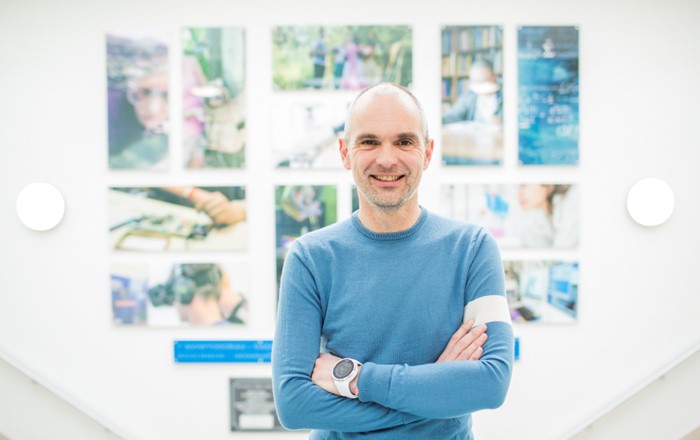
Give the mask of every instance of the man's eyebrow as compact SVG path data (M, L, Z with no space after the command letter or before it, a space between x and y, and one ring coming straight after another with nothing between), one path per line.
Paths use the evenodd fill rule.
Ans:
M417 140L421 137L415 133L411 132L406 132L402 133L398 133L392 138L397 139L406 139ZM372 140L379 139L379 136L369 133L361 133L355 137L356 141L368 140Z
M371 139L378 139L378 136L370 133L361 133L357 135L356 138L357 141Z
M409 138L407 139L417 140L421 138L416 134L412 132L407 132L405 133L400 133L397 135L396 136L397 139L404 139Z

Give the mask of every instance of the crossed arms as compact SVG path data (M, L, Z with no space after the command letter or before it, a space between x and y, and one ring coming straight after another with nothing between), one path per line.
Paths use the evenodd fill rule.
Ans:
M356 383L351 385L351 389L359 389L359 399L349 399L338 396L330 374L337 357L330 354L319 354L319 340L324 317L316 295L303 293L313 281L312 275L296 253L291 252L285 263L287 295L281 295L278 322L273 347L273 382L278 415L283 425L291 429L318 429L349 432L361 432L388 428L424 419L441 419L458 417L477 410L498 407L503 403L509 384L512 364L513 340L511 323L486 321L488 326L471 328L472 322L468 322L456 330L438 358L434 362L421 365L383 364L364 362Z

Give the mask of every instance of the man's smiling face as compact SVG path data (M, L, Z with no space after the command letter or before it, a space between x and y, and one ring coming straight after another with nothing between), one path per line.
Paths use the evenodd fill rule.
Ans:
M352 107L345 139L341 139L341 155L345 168L352 170L360 199L373 208L385 211L394 211L404 206L410 201L417 201L417 189L424 171L428 166L432 152L432 141L427 141L421 114L411 97L397 89L391 90L370 91L359 98Z

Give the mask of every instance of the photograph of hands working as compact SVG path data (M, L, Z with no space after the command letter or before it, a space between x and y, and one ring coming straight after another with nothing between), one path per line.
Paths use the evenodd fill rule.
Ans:
M242 250L247 249L247 230L245 188L232 186L230 187L114 187L109 189L109 235L111 248L120 251L137 251Z

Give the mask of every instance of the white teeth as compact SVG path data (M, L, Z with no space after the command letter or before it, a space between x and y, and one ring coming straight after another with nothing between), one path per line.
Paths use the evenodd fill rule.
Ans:
M399 177L397 176L375 176L378 180L385 181L394 181L398 180Z

